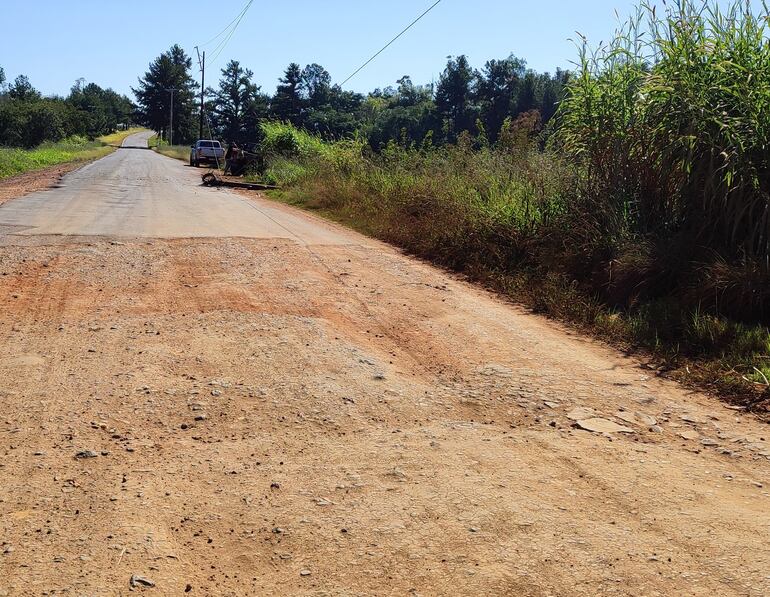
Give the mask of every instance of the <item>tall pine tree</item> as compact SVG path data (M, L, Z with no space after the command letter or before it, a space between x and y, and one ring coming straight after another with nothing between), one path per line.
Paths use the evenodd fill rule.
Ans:
M438 114L443 118L444 130L447 140L454 141L462 131L474 131L479 111L476 101L478 74L470 65L466 57L462 55L454 59L450 58L437 86L435 101Z
M219 83L219 89L214 92L213 109L216 127L225 140L232 141L253 141L259 136L259 122L266 117L268 105L268 99L259 92L260 88L252 82L253 71L242 67L238 61L232 59L222 71L222 77Z
M302 82L302 71L299 64L291 63L287 68L284 75L279 81L275 94L271 102L271 112L279 119L289 121L296 125L301 125L301 113L303 105L303 101L301 96Z
M174 114L173 139L176 144L189 142L194 138L196 129L194 114L196 107L195 91L198 86L192 78L190 72L192 61L179 45L174 45L166 52L162 54L149 65L149 69L139 81L139 88L132 89L137 98L143 123L154 130L162 132L167 139L170 119L171 97L173 88L173 110Z

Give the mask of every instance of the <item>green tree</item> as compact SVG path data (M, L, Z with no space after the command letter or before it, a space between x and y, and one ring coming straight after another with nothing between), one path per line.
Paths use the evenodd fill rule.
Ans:
M369 96L361 111L361 119L367 121L366 132L371 146L375 149L380 149L389 142L395 140L406 143L422 142L431 131L440 128L430 87L415 85L409 76L404 76L397 81L398 85L396 89L388 88L381 92L377 90Z
M57 141L65 137L67 132L65 127L64 112L60 103L54 100L48 100L31 103L29 107L27 122L23 144L27 147L34 147L46 141Z
M342 90L339 86L335 85L316 93L315 98L317 105L310 104L304 117L305 127L327 138L340 138L354 133L360 126L358 114L364 99L362 95L354 92ZM320 103L322 96L324 101Z
M539 107L538 97L540 89L540 80L536 73L529 69L525 74L522 83L520 87L516 105L516 113L523 113Z
M82 133L94 138L103 131L115 130L109 126L109 115L103 99L104 91L101 87L94 83L85 84L84 79L79 79L73 86L67 99L68 103L81 112L80 116Z
M8 90L8 94L11 99L22 101L31 101L40 99L41 95L31 84L27 76L23 75L18 75Z
M261 123L269 118L270 97L266 94L258 91L250 97L244 107L242 119L243 137L246 141L258 141L262 135Z
M286 120L296 125L301 125L301 113L303 105L303 101L301 95L302 75L302 71L299 64L291 63L287 68L283 77L279 79L279 84L271 101L270 107L272 115L279 120Z
M396 102L398 106L407 107L415 106L425 102L432 100L432 95L430 89L413 84L410 76L406 75L397 80L398 86L395 95Z
M238 61L232 59L222 71L222 77L219 83L219 89L214 92L213 111L216 128L225 139L231 141L241 141L254 140L258 134L260 121L267 116L268 101L266 97L259 93L260 88L252 82L253 72L242 67Z
M85 79L78 79L71 89L70 94L67 98L67 103L81 112L79 132L92 137L115 131L120 123L124 124L131 120L133 106L128 98L115 92L111 89L104 89L94 83L85 84Z
M30 100L8 99L0 103L0 145L30 148L36 146L45 141L56 141L78 132L75 126L78 120L76 110L60 98L39 98Z
M491 141L496 140L503 123L517 108L518 95L520 86L526 70L526 62L510 54L508 58L501 60L490 60L486 63L479 79L478 96L482 119Z
M554 116L558 108L558 104L562 98L570 77L570 72L557 68L555 75L551 77L546 73L544 76L543 91L540 110L542 115L543 121L546 122Z
M31 84L26 76L20 75L6 90L2 89L0 105L0 144L21 147L33 147L47 141L56 141L75 135L95 137L113 131L120 122L126 123L130 120L133 106L128 98L109 89L103 89L94 83L86 84L82 78L77 81L66 99L59 97L43 97Z
M309 109L318 109L328 104L331 96L331 75L321 65L313 63L304 68L301 75L301 83L300 88Z
M403 76L392 86L376 89L366 96L346 91L332 84L330 74L319 64L309 64L303 69L296 63L289 64L270 103L270 117L290 121L295 125L329 138L337 138L356 133L366 137L375 152L392 141L408 144L455 142L465 130L474 137L476 144L495 143L506 119L513 123L520 114L537 110L543 122L551 118L561 97L569 73L557 70L555 75L527 70L525 61L513 55L503 59L488 60L480 72L471 67L466 56L450 57L437 85L416 85L409 76Z
M120 94L109 88L104 91L104 95L103 99L107 106L109 115L110 131L113 131L119 125L127 126L132 122L132 118L135 108L134 104L127 96Z
M339 138L354 133L360 125L357 117L357 113L363 102L363 96L357 93L343 90L337 85L331 85L331 76L328 71L319 64L314 63L306 66L301 72L300 89L302 104L301 120L304 127L327 138Z
M138 100L140 117L145 125L168 136L172 92L168 91L173 89L173 107L174 117L173 138L176 143L186 143L194 138L197 130L195 123L196 102L195 91L198 86L192 78L190 72L192 61L180 46L174 45L166 52L162 54L151 63L144 77L140 78L138 88L132 89Z
M461 132L474 130L479 111L476 101L476 94L479 75L470 65L466 56L462 55L455 59L449 58L445 69L441 76L437 87L435 100L438 113L443 121L444 132L448 141L455 141Z

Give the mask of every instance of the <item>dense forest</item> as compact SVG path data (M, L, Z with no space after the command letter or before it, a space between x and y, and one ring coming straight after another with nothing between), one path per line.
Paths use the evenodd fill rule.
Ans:
M333 83L330 73L319 64L289 64L271 96L253 82L253 72L234 59L223 68L217 87L207 89L205 135L230 141L257 141L261 134L260 122L283 120L329 140L362 135L376 149L393 140L420 143L428 139L435 143L454 142L464 130L483 140L495 141L506 119L536 109L543 124L552 117L570 73L558 69L553 75L527 69L525 61L514 56L487 61L480 71L472 67L466 56L450 57L436 85L419 85L406 75L390 86L364 94L344 90ZM192 140L198 133L199 86L193 78L193 60L176 44L154 61L134 92L138 100L140 119L149 127L165 133L168 127L173 88L174 125L173 138L181 143Z
M7 82L4 70L0 67L0 146L31 148L48 141L57 141L74 136L93 138L114 131L120 126L130 122L135 108L129 98L110 89L105 89L94 83L87 83L81 79L75 82L67 97L44 97L24 75L19 75L11 83Z

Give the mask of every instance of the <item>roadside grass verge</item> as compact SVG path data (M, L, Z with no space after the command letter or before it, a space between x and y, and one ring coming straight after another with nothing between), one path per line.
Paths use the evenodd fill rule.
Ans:
M142 127L133 127L123 131L117 131L111 134L102 136L97 139L101 143L114 147L121 147L123 141L129 136L141 132L148 130Z
M389 145L381 153L373 153L363 141L351 140L327 143L280 123L265 127L266 170L250 179L281 185L281 190L270 193L271 198L310 210L402 248L412 254L458 272L548 316L564 321L625 350L649 355L655 364L649 367L656 372L718 393L737 404L761 410L770 398L770 332L759 320L741 322L710 306L701 308L680 288L661 285L657 293L630 293L632 300L615 300L612 276L612 250L602 268L584 258L584 247L574 242L576 229L582 236L589 221L573 208L581 175L560 151L540 149L527 116L507 125L496 147L476 147L467 136L451 147ZM695 267L681 283L683 289L699 283L701 270ZM628 256L632 240L623 238L611 241ZM637 237L639 260L648 260L642 237ZM625 283L639 286L639 280Z
M148 146L160 154L176 159L187 162L189 161L190 153L190 147L186 145L175 145L169 146L167 142L162 140L156 135L148 139Z
M120 131L91 141L84 137L72 137L56 143L45 143L31 150L12 148L0 148L0 179L68 162L86 162L101 158L112 152L129 135L145 129L136 128L125 131Z

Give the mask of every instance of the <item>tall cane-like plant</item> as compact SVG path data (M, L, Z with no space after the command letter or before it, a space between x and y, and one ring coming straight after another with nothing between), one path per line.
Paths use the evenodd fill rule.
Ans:
M591 52L583 41L575 79L571 81L558 115L558 140L580 165L583 183L578 204L585 206L591 226L611 235L636 234L681 235L699 248L707 247L730 259L750 260L767 268L770 257L770 44L768 40L768 12L765 4L757 13L748 2L736 2L723 9L716 0L679 0L660 12L646 3L611 42Z

